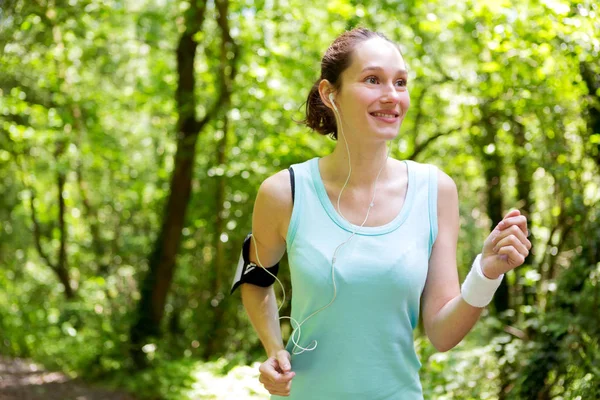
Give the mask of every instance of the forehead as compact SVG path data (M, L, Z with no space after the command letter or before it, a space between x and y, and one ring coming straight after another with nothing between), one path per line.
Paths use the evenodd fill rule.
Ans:
M352 54L352 62L347 71L350 74L359 74L367 67L379 67L383 69L387 72L394 73L400 70L406 70L406 65L398 49L392 43L380 38L373 38L360 43L356 46Z

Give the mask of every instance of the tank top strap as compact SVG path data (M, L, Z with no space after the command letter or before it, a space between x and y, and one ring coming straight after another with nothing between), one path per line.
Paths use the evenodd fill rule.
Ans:
M427 235L428 239L428 255L430 256L438 232L437 219L437 168L435 165L416 162L417 161L407 160L410 164L415 174L415 188L416 194L415 196L417 200L413 206L411 214L407 223L412 229L420 231Z
M294 195L293 208L286 238L286 246L288 251L289 251L297 232L298 226L306 207L315 202L313 185L312 183L310 167L312 159L304 162L291 165L290 168L293 172L294 180L294 185L293 189Z
M429 219L430 230L429 253L430 258L433 245L437 237L438 229L437 203L438 193L438 168L434 165L428 163L428 197Z

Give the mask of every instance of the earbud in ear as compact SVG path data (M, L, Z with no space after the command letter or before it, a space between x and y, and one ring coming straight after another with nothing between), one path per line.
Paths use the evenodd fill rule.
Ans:
M334 100L334 95L333 93L329 93L329 99L335 111L337 112L337 108L335 103Z

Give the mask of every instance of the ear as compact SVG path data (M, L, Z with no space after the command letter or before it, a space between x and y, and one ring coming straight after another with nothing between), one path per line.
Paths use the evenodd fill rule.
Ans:
M333 111L333 107L329 98L329 94L334 94L335 97L335 90L328 80L324 79L319 83L318 91L319 90L320 97L323 103L329 108Z

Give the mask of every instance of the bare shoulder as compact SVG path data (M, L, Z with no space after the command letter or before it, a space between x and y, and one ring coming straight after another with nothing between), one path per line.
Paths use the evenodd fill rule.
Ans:
M457 192L457 188L455 183L452 177L451 177L446 173L439 167L433 164L423 163L418 163L425 167L434 166L437 171L438 198L440 197L444 198L449 195L452 195Z
M279 234L283 237L285 236L291 215L293 206L290 177L290 172L286 169L278 172L264 180L259 188L255 204L255 218L259 219L258 223L264 223L269 222L278 227Z
M458 226L459 214L459 205L458 192L456 184L452 177L451 177L439 168L438 169L438 197L437 207L439 222L438 226L447 226L453 230ZM441 232L444 229L440 229Z
M289 207L291 209L292 205L291 184L289 171L286 169L278 172L264 180L259 189L259 195L262 195L272 205L277 206L277 208L285 208Z
M451 177L441 169L438 166L437 170L438 170L437 176L438 174L438 191L439 197L445 198L448 196L454 196L457 192L457 188L455 182L452 177Z

